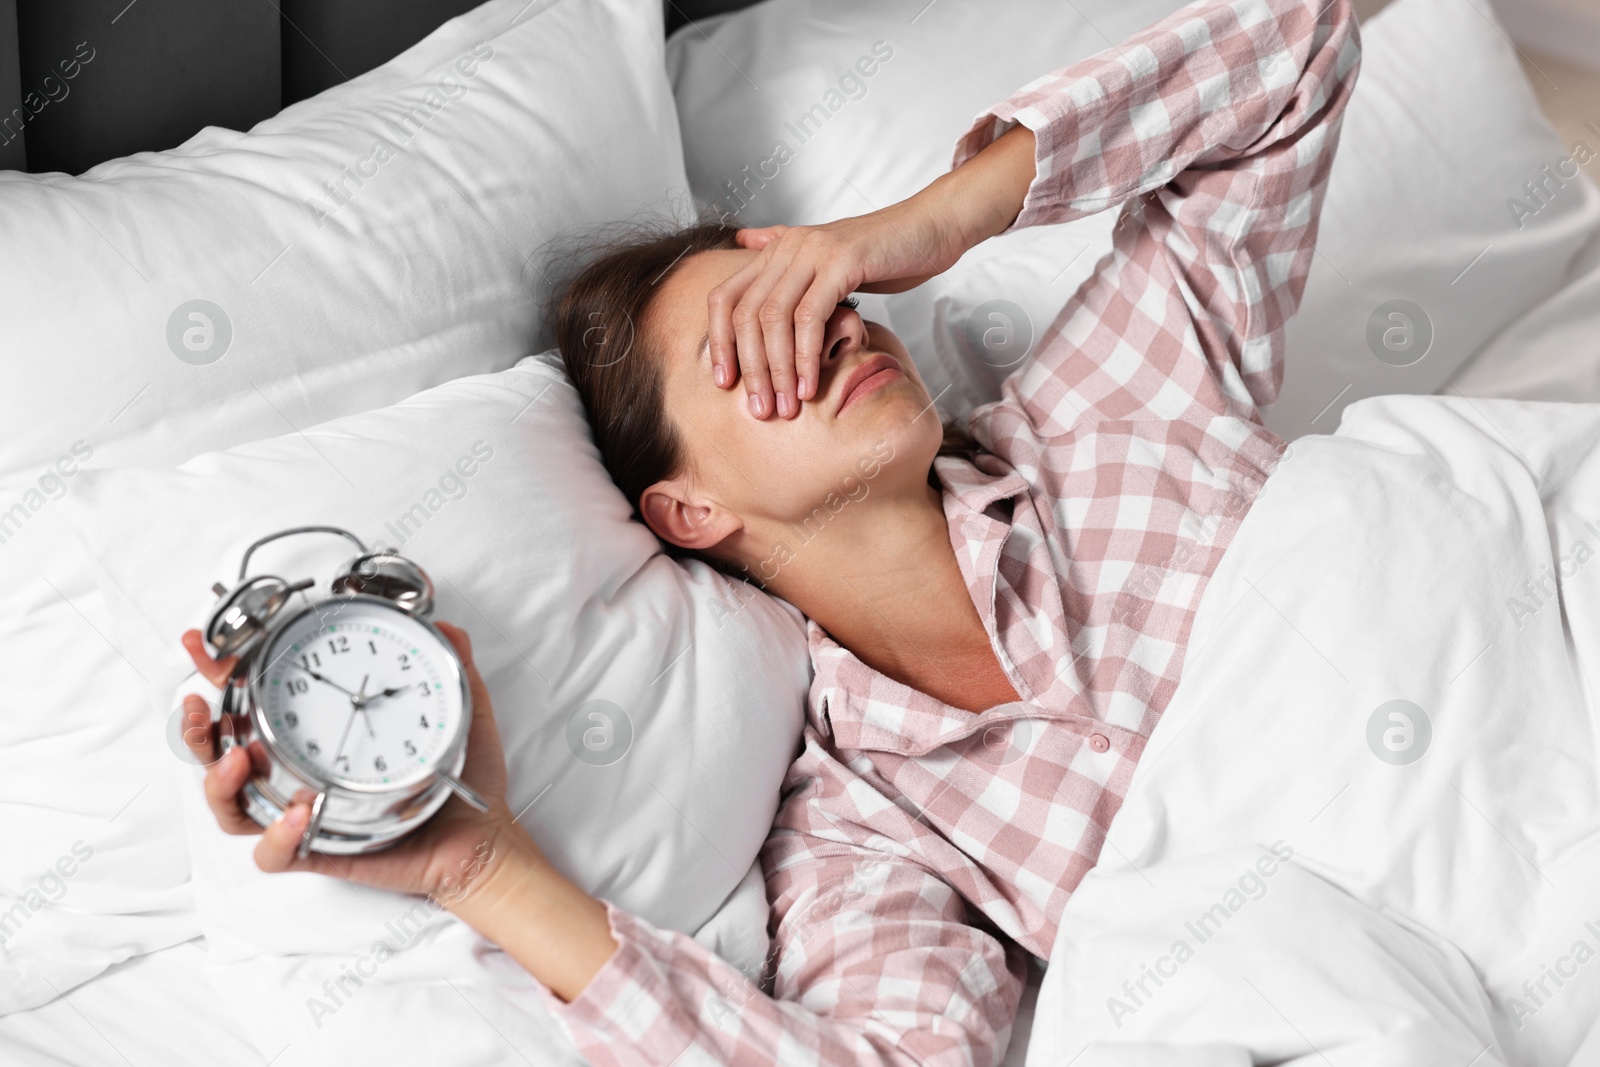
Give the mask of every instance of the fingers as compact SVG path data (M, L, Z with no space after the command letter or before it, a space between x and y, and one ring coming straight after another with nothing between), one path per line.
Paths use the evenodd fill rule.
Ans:
M211 709L202 696L191 694L183 699L182 740L201 766L209 766L217 760L216 747L212 734Z
M782 283L792 255L780 245L772 245L763 254L764 265L761 272L745 291L733 313L741 372L751 413L758 419L764 419L775 413L786 414L792 394L782 394L781 389L792 388L790 369L781 367L782 356L774 353L771 343L783 326L770 299L773 290ZM778 403L781 398L785 406L780 409Z
M199 673L214 685L220 688L224 685L237 663L237 656L232 656L220 661L213 659L207 650L204 639L199 630L192 629L185 632L181 638L181 643L189 655Z
M771 252L770 248L751 265L756 274L743 285L743 291L731 312L731 316L739 374L743 381L751 414L758 419L764 419L774 412L775 407L760 313L761 306L776 278L771 275L769 263Z
M254 858L258 868L267 873L278 873L295 869L314 869L316 864L298 859L298 850L305 830L310 820L311 805L309 801L297 800L263 832L254 852Z
M483 745L476 740L484 730L494 734L494 747L499 748L499 734L494 723L494 709L490 702L490 691L472 658L472 640L459 625L452 625L448 622L434 622L450 640L467 671L467 686L472 692L472 725L467 736L467 753Z
M333 857L326 854L313 852L303 859L299 857L298 851L305 829L309 824L314 796L309 790L301 790L281 816L263 832L254 852L254 858L258 868L267 873L280 873L288 871L301 871L350 878ZM346 857L345 862L350 866L360 862L358 858Z
M709 334L713 341L712 360L720 385L729 375L720 368L736 360L738 376L743 379L750 413L760 420L770 416L793 417L800 412L793 352L793 308L809 286L814 269L808 261L796 261L798 243L791 241L765 241L761 255L713 291L708 300Z
M452 624L440 621L435 623L455 648L466 672L472 696L475 706L479 703L487 704L489 698L487 688L474 661L471 640L465 630Z
M714 381L720 388L730 388L738 380L740 367L733 313L748 286L760 274L762 261L757 259L712 289L708 297L708 336Z
M239 806L239 794L251 775L251 763L247 750L240 745L219 757L212 724L211 708L203 697L191 693L183 699L182 739L201 766L207 767L203 787L207 804L223 831L232 835L247 835L259 833L261 828ZM183 635L183 644L189 650L202 674L219 686L225 684L234 658L219 664L205 655L198 631L192 630Z
M815 275L814 269L809 262L791 260L782 274L767 293L758 314L762 329L765 352L776 412L780 417L789 418L798 414L800 394L796 361L796 309L813 282Z
M453 645L463 664L469 668L474 668L471 639L465 630L450 623L442 621L434 621L437 627Z
M489 691L473 659L471 641L466 631L452 624L440 621L435 623L438 627L452 643L461 659L466 672L476 720L487 715L492 723L492 709Z
M797 379L801 384L798 395L801 400L809 400L815 396L820 378L821 355L830 322L840 301L849 295L848 289L817 275L793 311L794 333L794 362Z
M758 251L764 248L772 241L788 230L788 225L776 224L771 226L758 228L746 228L738 231L736 238L741 247Z
M803 401L815 398L819 387L822 348L829 322L839 301L853 290L852 275L833 237L816 228L776 226L738 231L740 246L760 250L761 254L711 292L708 302L708 330L715 381L721 386L731 386L735 367L745 386L751 413L757 418L798 416Z
M230 835L253 835L261 832L259 825L242 811L239 804L239 794L250 776L251 768L247 752L243 747L235 747L209 767L204 780L204 794L208 805L221 828Z

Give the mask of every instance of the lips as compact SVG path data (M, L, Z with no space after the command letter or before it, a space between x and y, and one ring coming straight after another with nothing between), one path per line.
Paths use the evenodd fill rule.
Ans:
M882 380L886 380L896 375L904 376L897 362L890 356L880 353L862 362L850 371L843 384L840 403L836 413L841 413L861 391L863 386L875 386Z

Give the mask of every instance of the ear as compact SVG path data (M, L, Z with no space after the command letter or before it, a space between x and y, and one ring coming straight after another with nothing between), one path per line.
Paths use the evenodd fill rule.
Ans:
M679 478L657 482L641 494L639 509L646 523L658 537L681 548L704 551L708 550L743 528L743 520L714 500L692 492Z

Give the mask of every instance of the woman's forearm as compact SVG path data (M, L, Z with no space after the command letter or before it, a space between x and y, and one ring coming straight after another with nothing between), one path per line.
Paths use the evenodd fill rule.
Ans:
M1018 216L1035 175L1035 140L1031 130L1019 123L959 167L941 176L913 198L924 200L929 208L950 221L964 251L1006 230Z
M494 842L498 854L479 881L458 900L447 903L448 909L487 939L499 946L542 984L566 1003L577 998L618 947L610 932L605 906L555 870L515 825Z

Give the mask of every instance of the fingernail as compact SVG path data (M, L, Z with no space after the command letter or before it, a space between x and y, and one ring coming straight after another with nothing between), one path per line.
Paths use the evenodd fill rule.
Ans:
M728 368L724 365L719 364L714 369L714 380L717 386L722 387L727 387L729 380L729 375Z
M804 400L810 397L808 380L804 376L798 377L796 395L800 400Z
M777 411L780 416L787 418L791 413L791 400L787 393L781 391L777 393L776 400Z
M297 831L303 832L308 824L310 815L309 807L305 805L293 805L287 811L285 818L289 825Z
M760 394L752 393L748 397L748 401L750 410L753 415L758 418L762 417L764 409L763 399Z

